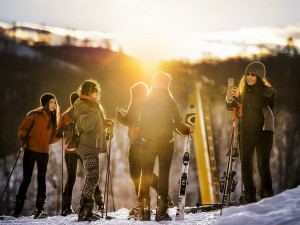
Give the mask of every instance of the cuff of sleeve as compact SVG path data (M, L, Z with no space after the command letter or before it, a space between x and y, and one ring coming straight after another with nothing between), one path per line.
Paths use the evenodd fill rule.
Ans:
M233 98L230 102L230 99L229 101L226 94L226 98L225 98L227 103L232 103L233 102Z

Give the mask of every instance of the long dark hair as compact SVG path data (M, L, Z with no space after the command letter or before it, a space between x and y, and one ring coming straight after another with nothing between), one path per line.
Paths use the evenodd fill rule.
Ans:
M57 128L57 124L60 117L60 109L57 101L55 98L56 104L56 109L54 111L50 111L49 105L51 98L45 105L45 106L41 109L46 111L50 119L47 127L48 130L51 126L53 130Z
M246 93L247 90L249 85L248 84L246 80L246 75L243 75L243 76L240 81L239 86L240 94L242 94ZM267 87L271 87L272 86L269 81L265 78L261 79L261 78L257 76L257 80L255 86L259 88Z

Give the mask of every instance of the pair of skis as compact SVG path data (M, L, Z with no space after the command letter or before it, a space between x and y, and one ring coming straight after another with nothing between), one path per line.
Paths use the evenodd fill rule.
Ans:
M183 220L184 218L184 213L186 198L186 189L188 182L188 174L190 159L191 150L193 138L193 132L190 132L187 138L187 141L185 145L185 151L183 156L181 177L180 178L179 184L180 184L178 200L177 207L176 216L175 216L177 220ZM186 115L186 123L190 125L194 125L195 124L196 110L195 106L193 105L189 105Z
M236 158L239 157L239 124L241 117L241 110L242 106L240 104L238 107L234 107L233 110L233 124L231 137L230 146L229 150L227 154L228 158L227 167L226 171L223 172L224 176L221 178L220 183L220 192L223 193L220 215L222 215L222 210L224 207L228 207L231 203L230 202L230 196L232 192L234 192L235 189L238 182L234 179L236 174L235 168Z
M233 108L233 126L232 130L230 148L227 155L228 157L227 169L224 172L224 176L220 182L220 190L223 194L222 203L217 204L213 204L195 208L196 211L209 211L219 209L221 209L221 216L223 207L227 207L230 205L238 205L240 202L230 202L230 196L232 192L234 192L236 186L238 182L234 179L236 175L235 167L236 159L239 155L239 123L241 119L241 105L238 107ZM191 149L193 138L193 132L190 132L188 136L183 157L182 166L182 171L179 183L180 184L176 216L175 216L177 220L183 220L184 218L185 207L186 197L186 189L188 182L188 174L190 159ZM196 109L194 105L189 105L186 116L186 123L191 125L195 124Z

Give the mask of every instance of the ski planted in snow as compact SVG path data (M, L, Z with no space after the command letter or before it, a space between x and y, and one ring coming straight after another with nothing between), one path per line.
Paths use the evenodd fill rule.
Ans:
M176 219L179 220L183 220L184 218L184 212L186 197L186 189L188 182L188 173L190 160L190 156L193 138L193 132L190 132L187 138L187 141L185 147L185 151L183 157L182 171L179 183L180 185L178 200L176 215ZM186 117L186 123L190 125L195 125L196 109L194 105L189 105L187 110Z
M240 114L239 110L237 107L233 108L233 124L231 137L230 146L229 150L227 154L228 158L227 167L226 171L223 172L224 176L221 178L220 183L220 192L223 193L222 201L221 206L221 210L220 215L222 215L222 211L223 207L228 207L230 204L230 199L231 193L235 191L235 188L238 182L234 180L236 173L235 168L236 158L239 157L239 142L238 138L239 132L239 121L238 114Z

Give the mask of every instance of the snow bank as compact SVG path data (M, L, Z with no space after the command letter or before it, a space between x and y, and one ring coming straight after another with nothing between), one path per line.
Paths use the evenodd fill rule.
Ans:
M211 224L220 225L289 225L300 225L300 185L298 187L284 192L271 198L264 199L262 201L244 206L225 208L221 217L219 216L220 210L211 212L195 213L197 214L190 213L186 215L184 221L176 221L176 220L165 222L161 222L160 224L169 224L173 225L184 224L209 225ZM77 215L71 215L66 217L58 216L49 217L45 219L34 220L33 216L29 217L13 218L15 217L4 216L0 224L43 224L47 225L52 224L58 225L67 224L100 224L113 225L122 224L151 225L158 224L154 220L154 215L152 215L152 221L143 222L141 221L135 221L134 219L128 220L127 217L129 210L124 208L122 208L116 212L107 214L116 218L112 220L107 220L103 219L91 223L85 222L77 223ZM169 214L173 219L175 217L176 209L175 207L169 210Z
M264 199L256 203L238 207L233 207L227 208L223 210L223 214L219 221L215 225L248 225L252 224L259 225L300 225L300 185L297 188L285 191L280 194L275 196L271 198Z

